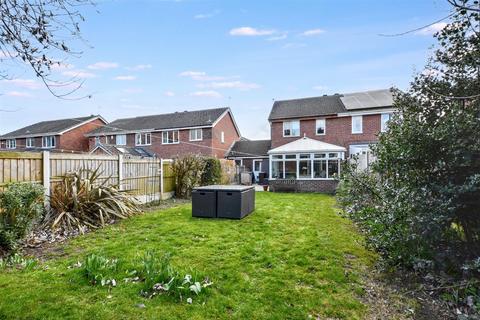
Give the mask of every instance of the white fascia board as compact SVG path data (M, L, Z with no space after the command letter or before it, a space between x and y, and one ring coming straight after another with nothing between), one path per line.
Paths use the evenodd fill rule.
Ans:
M106 136L113 135L129 134L142 133L162 132L167 131L175 131L180 130L195 129L206 128L210 128L213 126L209 125L208 126L204 126L184 127L179 128L157 129L153 129L155 128L149 129L128 130L122 131L108 132L92 133L88 133L84 135L87 137Z
M337 116L340 117L357 116L364 115L371 115L389 113L394 113L398 111L397 109L393 108L387 108L383 109L368 110L358 111L353 111L340 113L339 112Z
M85 121L81 122L58 133L60 135L61 135L65 133L81 126L98 119L102 120L105 123L103 124L107 124L106 120L104 118L100 116L96 116L96 117L91 118Z
M230 108L226 108L228 109L221 115L218 118L214 123L213 121L212 127L214 127L225 115L230 114L231 118L238 135L241 137L241 134L234 117L232 112L231 112Z

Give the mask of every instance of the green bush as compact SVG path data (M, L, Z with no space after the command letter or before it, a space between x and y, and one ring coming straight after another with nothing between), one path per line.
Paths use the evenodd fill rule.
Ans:
M26 236L31 229L36 220L43 214L43 199L44 191L42 186L28 183L14 183L7 186L6 190L0 193L0 247L7 251L12 251L16 250L19 244Z
M218 184L221 182L222 178L222 169L221 165L220 160L214 157L207 157L203 159L204 165L203 172L201 176L201 180L200 184L204 186L209 185L213 185Z
M190 196L193 188L200 185L201 179L203 172L204 168L204 164L203 157L199 155L195 154L190 154L175 159L172 164L172 171L174 175L175 179L175 195L180 198L186 198Z
M60 227L68 230L77 229L83 232L85 226L92 228L98 228L103 226L113 220L120 219L125 219L140 212L140 205L138 201L127 192L119 190L116 186L110 186L103 182L99 181L100 173L99 168L94 170L86 169L81 169L77 171L66 175L61 183L54 188L50 199L51 211L45 221L53 228Z
M117 273L119 269L119 261L116 259L108 259L100 255L91 254L86 257L84 262L81 266L82 273L87 280L93 285L101 284L101 286L109 285L116 286L116 282L115 278Z

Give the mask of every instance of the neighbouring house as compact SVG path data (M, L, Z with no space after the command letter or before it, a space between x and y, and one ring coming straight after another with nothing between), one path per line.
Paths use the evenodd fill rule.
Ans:
M173 158L183 155L193 153L224 158L232 146L241 136L230 108L217 108L203 110L178 112L172 113L120 119L114 121L87 134L91 152L111 154L115 150L125 150L138 149L161 158Z
M106 120L99 115L90 115L92 116L46 121L42 121L5 134L0 137L0 149L14 151L31 151L46 150L68 152L89 152L89 141L85 134L106 124Z
M227 156L228 159L235 160L236 165L244 171L253 172L256 182L263 183L264 178L268 178L269 170L269 157L268 152L271 147L271 140L247 140L243 139L235 142Z
M269 120L271 127L271 148L268 152L269 156L269 180L272 190L328 192L333 192L337 186L337 178L340 173L340 161L351 155L368 152L370 145L377 142L379 132L385 131L391 115L394 111L392 93L390 89L345 94L323 95L325 96L279 101L274 103L269 116Z

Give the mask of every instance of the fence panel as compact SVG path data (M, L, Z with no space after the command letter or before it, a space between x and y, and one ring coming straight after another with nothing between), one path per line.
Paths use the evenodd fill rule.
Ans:
M94 170L98 168L100 173L99 182L105 182L112 185L117 185L124 190L132 191L141 201L151 201L171 197L174 189L174 178L171 169L171 161L154 158L141 158L117 156L110 156L86 154L76 154L41 152L7 152L0 152L0 191L4 190L7 185L12 182L29 182L43 184L48 196L56 184L60 183L65 175L85 169ZM164 188L162 195L162 184Z

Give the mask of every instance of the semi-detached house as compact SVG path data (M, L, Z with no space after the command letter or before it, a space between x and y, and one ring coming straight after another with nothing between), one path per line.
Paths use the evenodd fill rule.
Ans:
M211 109L179 112L120 119L114 121L87 134L89 140L90 152L99 154L115 154L122 153L126 150L134 150L138 152L156 156L162 158L173 158L188 154L199 154L224 158L235 141L240 140L240 132L236 124L230 108L217 108Z
M84 134L108 123L100 115L93 115L84 117L53 120L39 122L19 129L0 136L0 149L11 151L33 151L44 150L70 152L89 152L89 143Z
M337 185L337 178L340 173L340 161L351 155L367 151L370 145L377 142L379 133L386 130L389 119L394 110L392 93L390 89L343 94L327 95L317 97L278 101L273 104L269 117L271 129L271 148L268 152L269 158L269 182L273 190L293 190L300 191L333 192Z

